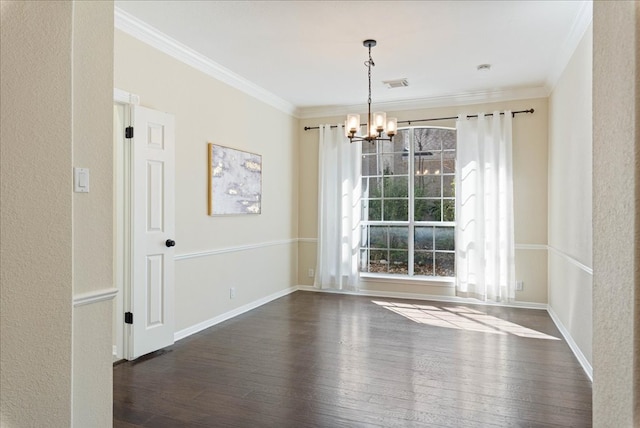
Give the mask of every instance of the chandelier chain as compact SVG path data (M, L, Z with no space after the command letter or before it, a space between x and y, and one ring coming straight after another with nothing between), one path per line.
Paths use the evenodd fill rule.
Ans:
M375 64L373 61L371 54L371 46L370 44L368 48L369 56L369 60L365 62L365 66L366 64L368 68L368 104L370 105L372 101L371 100L371 66L375 66Z

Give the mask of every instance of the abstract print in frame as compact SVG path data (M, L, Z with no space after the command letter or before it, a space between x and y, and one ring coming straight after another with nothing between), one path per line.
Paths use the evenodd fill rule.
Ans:
M262 170L262 156L214 144L208 142L208 161L209 171L208 182L209 186L208 197L208 214L212 216L217 215L255 214L261 214Z

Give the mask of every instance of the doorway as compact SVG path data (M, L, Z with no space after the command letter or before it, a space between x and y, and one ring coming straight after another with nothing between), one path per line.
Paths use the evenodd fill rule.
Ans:
M114 278L119 292L116 299L113 321L113 361L124 359L131 360L174 343L174 301L173 297L175 236L174 199L175 166L174 153L174 119L172 115L143 107L138 105L136 96L116 90L114 99Z

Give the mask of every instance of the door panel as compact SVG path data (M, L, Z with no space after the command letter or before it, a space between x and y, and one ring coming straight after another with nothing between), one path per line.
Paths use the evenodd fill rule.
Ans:
M132 175L133 180L131 196L132 218L132 260L131 311L134 315L130 333L129 359L134 359L140 356L168 346L174 343L174 247L167 247L166 241L175 238L174 197L175 164L174 159L174 119L171 115L134 105L134 137L132 141Z

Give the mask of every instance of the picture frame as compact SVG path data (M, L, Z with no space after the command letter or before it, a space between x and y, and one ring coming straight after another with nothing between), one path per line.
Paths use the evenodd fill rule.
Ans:
M256 154L208 142L208 215L213 216L256 214L261 214L262 184L262 155Z

